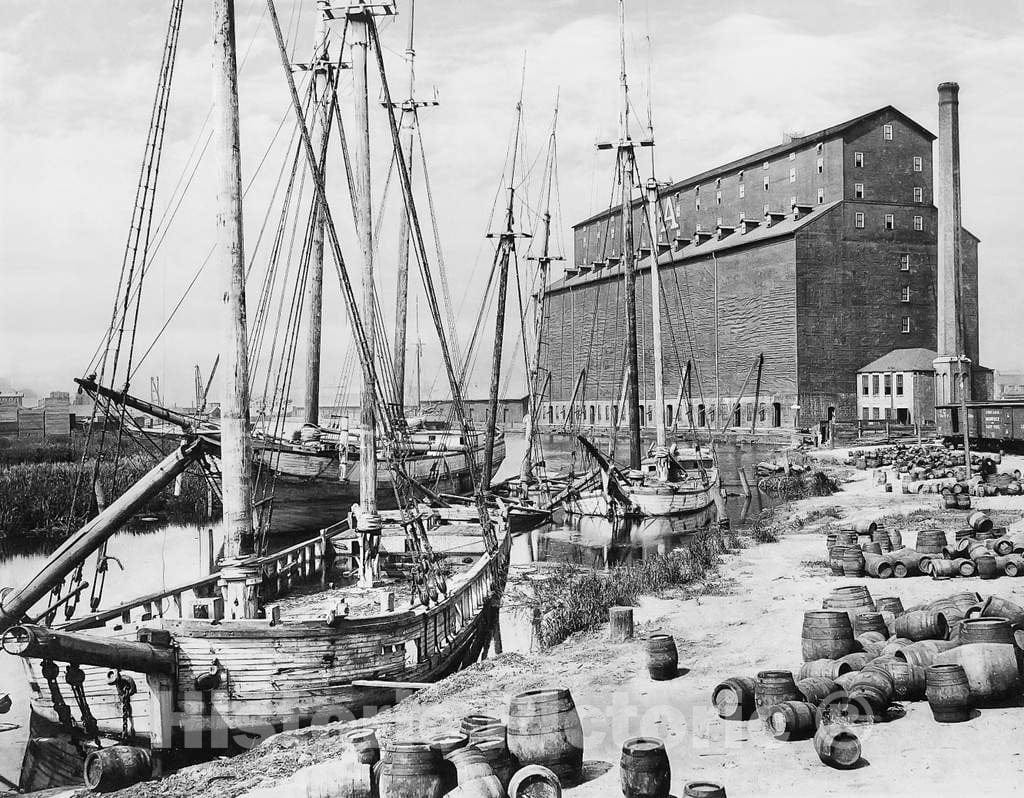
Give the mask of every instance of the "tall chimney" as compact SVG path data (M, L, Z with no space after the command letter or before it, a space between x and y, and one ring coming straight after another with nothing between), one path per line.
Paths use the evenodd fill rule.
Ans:
M938 213L937 246L937 358L934 362L936 380L935 405L956 403L970 397L970 362L965 356L960 289L961 279L961 203L958 100L959 84L946 81L938 86L939 133L935 153L935 184L934 191Z
M958 100L959 84L947 81L938 86L939 131L936 152L936 176L935 195L938 212L937 309L937 348L939 356L953 356L965 353L959 321L959 297L961 250L961 203Z

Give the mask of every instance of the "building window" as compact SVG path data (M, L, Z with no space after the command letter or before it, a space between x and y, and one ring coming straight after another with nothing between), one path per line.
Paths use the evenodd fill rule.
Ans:
M763 184L764 191L769 191L770 187L770 179L768 175L764 175Z
M878 407L874 407L870 410L872 410L872 419L874 420L878 420L880 415L879 409Z
M825 200L825 192L824 188L819 187L817 191L817 200L818 204L823 204Z
M816 163L817 173L822 175L823 171L823 157L818 157Z
M923 160L921 156L913 156L913 171L918 172L923 172Z
M716 222L717 226L721 227L723 223L723 218L722 216L718 216L716 220Z
M742 183L744 178L744 172L742 169L738 174L738 180L741 184Z
M901 329L902 333L911 333L911 318L908 316L904 316L902 319L902 325Z
M855 199L864 199L864 183L856 183L854 187Z
M793 194L790 198L790 207L793 208L797 205L797 196Z
M895 391L897 396L902 396L904 393L904 375L900 373L896 374L895 381Z
M865 216L863 212L855 212L855 227L863 229L865 226Z
M795 150L794 152L790 152L788 158L790 161L795 160L796 156Z
M892 408L887 406L884 410L884 414L885 418L887 421L892 419Z
M861 386L863 395L869 395L869 379L867 374L861 376Z
M766 161L765 161L762 168L767 171L770 167L770 162Z
M879 375L875 374L876 375L872 375L872 395L879 395Z
M745 194L745 185L741 182L739 186L738 192L739 198L744 198Z
M819 142L816 146L816 152L817 154L821 154L823 150L823 143Z
M883 139L889 141L893 140L893 128L892 124L884 124L883 127Z
M862 409L862 416L864 421L869 420L870 416L870 410L867 406Z
M763 204L763 212L764 216L768 215L770 211L770 207L768 203Z
M923 187L914 187L913 191L914 203L923 203Z
M716 192L716 204L721 205L722 201L722 195L720 190L719 190L717 191Z
M894 229L894 214L884 214L884 225L885 229L890 230Z
M855 167L864 167L864 152L854 152Z
M716 181L715 185L716 189L720 188L721 186L721 178L717 178Z
M915 215L913 218L913 224L914 230L919 231L923 231L923 217L919 215Z
M892 391L892 381L891 374L884 374L884 395L891 395Z
M789 172L789 179L791 183L795 183L796 181L796 170L795 168L791 168Z
M901 289L901 302L906 303L910 302L910 286L903 286Z
M701 207L700 198L700 189L698 186L695 190L695 209L699 212Z
M910 271L910 253L903 253L900 257L900 271Z

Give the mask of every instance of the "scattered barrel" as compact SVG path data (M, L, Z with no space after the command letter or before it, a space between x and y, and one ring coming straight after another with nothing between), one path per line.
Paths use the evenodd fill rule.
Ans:
M136 746L116 745L94 751L88 754L84 762L84 780L87 787L93 791L107 792L131 786L152 777L152 761L150 751Z
M484 715L470 715L462 718L460 725L460 731L464 734L468 735L476 727L500 724L502 719Z
M857 616L854 623L855 634L859 635L870 632L875 632L881 634L885 638L888 634L887 628L880 612L865 612Z
M745 677L730 677L716 686L712 693L712 703L715 707L720 718L728 720L746 720L756 715L755 696L756 682L753 678Z
M988 532L992 530L993 526L993 522L989 516L984 513L979 511L975 511L968 517L967 522L970 527L977 532Z
M793 740L807 739L813 735L817 725L817 709L815 705L808 702L798 700L782 702L769 708L766 723L766 728L775 739L788 741Z
M663 742L659 739L646 737L637 737L626 740L622 747L620 762L620 776L622 790L625 798L668 798L670 789L671 775L669 759Z
M846 577L859 577L864 575L865 563L864 552L857 548L853 547L848 547L843 554L843 572Z
M881 635L877 633L865 633L867 634L857 636L855 639L863 652L871 659L881 656L886 644L886 640L877 640Z
M862 706L867 705L875 717L883 717L894 695L894 688L892 680L887 672L879 670L862 670L857 672L856 678L852 679L847 691L850 703Z
M1024 576L1024 556L1017 554L1012 554L997 559L997 564L1005 575L1011 577L1017 577Z
M844 575L843 564L843 559L848 548L848 545L836 543L829 550L829 565L834 575Z
M958 643L944 640L925 640L899 646L894 653L895 657L911 664L926 667L932 664L938 655L958 645Z
M657 681L673 679L678 675L678 659L677 648L673 637L667 634L657 633L649 636L647 643L647 657L649 674L652 679Z
M725 789L722 785L716 783L704 781L696 781L685 784L683 795L686 798L726 798L727 795Z
M469 738L466 734L458 733L450 733L436 736L428 740L426 744L442 758L441 771L444 792L448 792L457 786L457 781L455 765L447 759L448 754L456 750L465 748L469 742Z
M966 617L998 617L1007 619L1015 629L1024 628L1024 608L1014 602L995 596L991 596L983 601L979 601L967 609Z
M540 764L554 772L564 784L577 781L581 774L583 758L583 730L570 691L566 689L541 689L518 694L511 702L507 729L509 750L521 764Z
M971 643L955 647L941 653L934 658L933 664L951 664L960 665L966 674L972 701L975 706L998 705L1017 694L1019 672L1015 646L996 643Z
M835 610L813 610L804 613L801 646L803 658L805 662L821 659L837 659L855 650L854 635L850 617L845 611Z
M797 681L796 686L802 696L802 700L816 707L830 704L834 701L845 697L845 692L831 679L823 677L809 677Z
M948 624L945 616L942 612L919 611L905 613L895 619L894 630L897 636L915 641L931 639L945 639L948 631Z
M876 522L863 519L861 519L854 522L853 526L855 531L860 535L871 535L877 530L878 526Z
M926 681L926 668L910 664L905 661L893 658L880 658L870 662L866 669L879 669L885 671L892 681L894 698L901 701L912 701L921 700L925 697Z
M926 696L935 720L940 723L962 722L969 718L972 710L971 693L964 668L957 664L936 664L927 668L927 679Z
M1000 573L994 556L989 554L974 558L974 562L979 578L988 580L997 579Z
M344 736L357 752L357 760L362 764L375 765L380 759L380 746L373 728L367 729L356 729L349 732Z
M852 530L839 530L835 532L836 538L836 543L842 545L857 545L858 541L858 535L856 531Z
M899 578L903 578L916 573L922 570L922 560L927 560L929 557L920 553L915 549L904 547L899 550L885 556L885 560L890 564L893 570L893 576Z
M507 737L507 728L504 724L498 723L485 726L479 726L473 729L468 735L470 744L474 744L485 741L493 740L497 740L505 744Z
M958 561L957 565L960 576L965 577L970 577L975 575L977 570L976 563L972 560L966 559Z
M758 716L761 720L766 722L770 708L776 704L788 701L796 701L803 698L796 685L791 671L767 670L758 673L755 689L755 705Z
M490 766L503 787L506 788L516 767L503 740L492 739L478 742L473 746L483 755L484 759Z
M942 550L948 543L946 533L940 529L926 529L918 532L915 549L922 554L940 554Z
M965 493L961 493L956 495L956 501L958 509L971 509L971 499L969 494Z
M892 564L885 559L882 554L876 554L865 551L863 555L865 574L872 577L885 579L892 577L894 573Z
M843 656L837 661L849 665L852 671L862 670L865 667L872 657L865 652L856 652Z
M629 606L613 606L609 608L609 637L612 642L622 642L633 639L634 634L633 608Z
M847 671L834 678L835 683L844 691L848 691L853 684L859 672L851 671Z
M901 550L904 546L901 531L893 529L888 531L888 536L891 548L894 551Z
M798 674L799 679L813 678L817 677L830 679L834 680L852 670L849 663L834 659L828 658L823 658L803 663Z
M874 611L874 603L867 588L862 585L853 585L835 588L825 600L825 609L844 610L850 617L852 624L856 616L862 612Z
M380 798L402 798L413 795L437 798L443 794L444 782L441 756L425 742L396 742L388 746L381 764L378 780L378 787Z
M488 778L496 779L493 769L486 760L483 752L473 746L451 750L444 758L447 766L455 771L455 776L454 780L456 784L466 785L472 782L478 787L486 786ZM482 784L479 780L485 780Z
M985 545L994 555L1001 556L1005 556L1011 554L1014 549L1014 543L1012 539L1008 537L1001 537L985 540Z
M856 735L845 726L830 726L822 725L817 731L814 738L814 745L816 753L823 764L838 769L848 769L853 767L861 760L861 748L859 740Z
M562 798L561 784L557 776L547 768L537 765L529 765L516 771L508 786L508 798Z
M893 548L891 540L888 531L884 529L877 529L872 534L872 542L880 546L881 552L891 552Z
M979 643L995 643L1014 644L1013 629L1007 619L995 617L977 617L964 619L961 624L959 638L960 644Z
M861 546L861 550L865 553L874 554L880 556L883 552L883 550L880 543L876 542L869 542L871 543L866 543Z
M931 559L928 571L931 577L937 580L953 578L960 576L959 563L963 561L943 559Z
M896 616L903 614L904 610L902 602L900 598L895 596L879 597L875 602L875 608L877 612L887 611L892 613Z

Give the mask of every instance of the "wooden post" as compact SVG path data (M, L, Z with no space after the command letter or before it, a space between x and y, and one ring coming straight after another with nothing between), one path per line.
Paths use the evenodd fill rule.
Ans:
M751 425L751 434L755 434L758 414L758 410L764 360L763 352L759 354L756 379L755 384L754 402L753 415Z
M750 498L752 494L745 468L741 466L738 470L738 473L742 491L742 495L748 499Z
M609 609L609 639L613 642L623 642L633 639L634 633L633 608L626 606L614 606Z
M247 346L241 176L234 10L233 0L212 0L214 25L213 140L218 166L217 213L217 250L225 304L224 341L222 349L224 388L221 406L220 433L225 558L245 557L253 553L253 534L251 500L252 453L249 432L248 386L249 374Z
M653 175L646 184L648 225L651 239L651 285L653 356L654 368L654 380L656 443L659 447L665 447L666 441L665 404L662 353L661 318L661 300L660 277L658 259L658 242L659 238L657 220L658 198L658 185Z

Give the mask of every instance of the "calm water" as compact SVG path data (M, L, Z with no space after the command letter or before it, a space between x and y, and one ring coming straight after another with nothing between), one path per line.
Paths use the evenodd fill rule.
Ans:
M681 519L651 521L613 528L606 520L585 518L569 519L558 517L552 526L518 536L513 544L512 564L523 566L540 561L569 561L599 568L662 553L684 544L688 535L713 519L713 513ZM205 558L201 542L211 525L161 525L151 529L118 534L110 540L107 553L118 561L111 563L101 605L106 608L140 594L173 587L205 574ZM0 782L17 784L26 737L29 711L28 690L20 658L0 653L0 693L8 692L13 700L13 709L0 720L20 727L0 734ZM718 449L722 480L730 495L741 493L737 469L744 465L753 478L753 466L768 455L769 449L751 446L729 446ZM0 549L0 586L18 585L46 561L46 550ZM571 462L571 443L569 437L544 436L543 443L548 469L565 470ZM729 495L726 510L734 527L757 515L764 499L756 494L746 506L741 496ZM529 642L529 625L513 615L502 625L506 650L527 649ZM522 435L510 435L507 439L507 456L496 479L517 473L524 448ZM308 536L299 534L273 540L277 549ZM221 528L212 524L215 548L222 544ZM90 560L83 577L92 584L94 563ZM83 597L83 610L89 601Z

